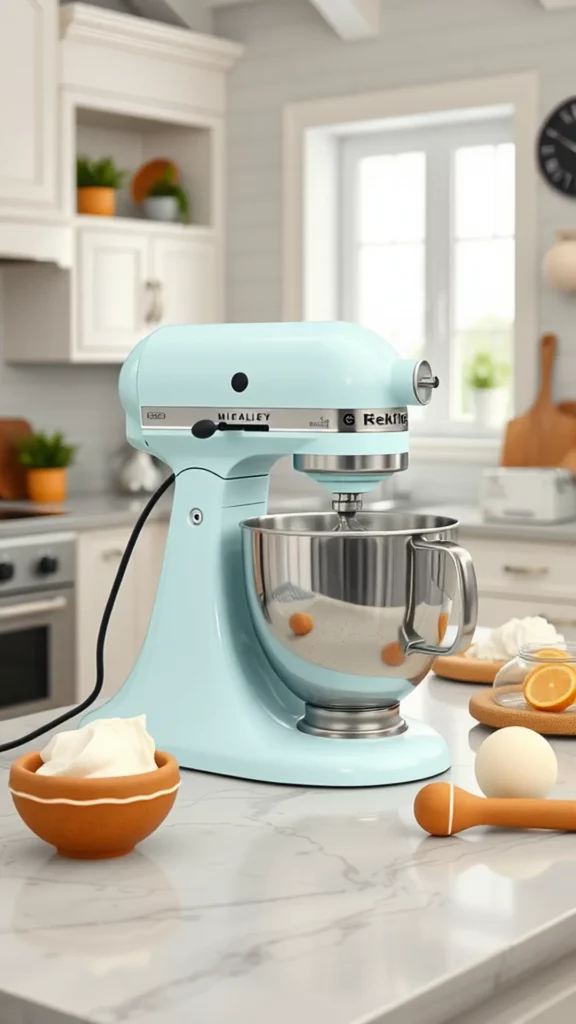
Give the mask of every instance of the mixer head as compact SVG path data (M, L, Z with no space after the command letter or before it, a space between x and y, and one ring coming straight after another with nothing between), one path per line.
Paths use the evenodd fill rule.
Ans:
M223 477L266 475L276 460L291 453L296 467L334 494L334 507L341 527L355 529L354 515L361 507L362 495L393 473L407 468L409 443L407 405L426 405L438 383L427 361L403 359L376 333L351 323L201 325L160 328L136 346L123 367L120 382L121 399L127 415L127 435L132 444L161 458L176 472L189 467L205 468Z

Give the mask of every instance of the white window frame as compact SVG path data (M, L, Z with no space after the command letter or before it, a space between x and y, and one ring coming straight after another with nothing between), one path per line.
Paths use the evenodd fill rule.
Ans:
M337 240L335 230L338 196L338 140L355 132L380 131L385 127L417 125L432 115L464 120L481 115L482 108L503 107L502 113L513 113L516 156L516 221L515 244L516 304L514 352L514 411L518 415L533 401L537 384L538 293L540 282L537 236L537 198L538 180L534 149L540 114L538 76L532 72L456 81L291 104L284 109L283 170L283 315L285 320L337 319ZM484 463L497 460L499 441L458 437L442 438L428 436L414 439L412 456L459 461Z
M512 117L499 117L423 127L419 129L399 129L364 135L355 134L339 138L338 278L338 317L344 320L355 321L358 298L358 269L355 255L360 243L358 235L357 190L359 163L366 157L420 151L425 147L427 155L427 182L426 215L427 236L442 238L443 246L426 249L425 277L427 292L425 323L426 350L424 354L443 384L443 402L432 401L426 412L426 421L412 424L413 435L449 436L455 432L461 437L499 437L499 431L482 431L472 422L453 420L442 414L446 404L452 376L453 307L454 273L451 257L454 240L454 209L450 202L449 184L452 180L451 155L456 148L486 144L491 145L514 142L514 126ZM442 187L437 194L429 194L434 175L435 180L442 179ZM444 295L433 284L439 280L448 285Z

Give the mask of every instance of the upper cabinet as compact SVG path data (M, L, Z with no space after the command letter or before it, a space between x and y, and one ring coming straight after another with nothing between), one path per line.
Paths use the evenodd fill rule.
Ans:
M57 44L57 0L1 0L0 7L0 216L17 216L23 213L44 211L56 206L57 102L56 48Z
M58 181L62 215L72 237L69 261L12 264L3 271L4 358L11 362L122 362L136 343L157 326L173 323L209 323L223 320L224 186L224 144L226 72L243 51L234 43L88 5L72 3L60 7L60 76L58 121L59 165ZM178 168L179 182L189 198L189 222L167 223L147 219L147 211L132 193L131 178L141 166L158 159L169 160ZM90 216L77 214L76 162L79 155L93 161L109 156L126 175L116 194L115 216ZM18 32L39 24L34 18L56 16L52 0L0 0L0 55L23 49L14 39L13 13L18 10ZM46 154L40 130L47 115L31 109L43 92L28 83L31 69L15 78L26 99L23 120L35 118L36 162ZM0 201L5 167L11 168L5 179L19 186L8 149L16 124L6 98L6 113L0 99ZM14 92L9 65L4 93L7 97ZM18 158L23 168L30 154L23 143Z

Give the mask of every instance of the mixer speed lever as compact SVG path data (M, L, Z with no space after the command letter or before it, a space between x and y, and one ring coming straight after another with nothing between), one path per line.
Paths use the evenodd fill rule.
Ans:
M218 423L208 419L197 421L192 428L192 433L194 437L201 439L206 439L212 437L216 431L234 431L257 432L266 432L270 429L267 424L248 424L244 423L238 424L232 424L222 421Z

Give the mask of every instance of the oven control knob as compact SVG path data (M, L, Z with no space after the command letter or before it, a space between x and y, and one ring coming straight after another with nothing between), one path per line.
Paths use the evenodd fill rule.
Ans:
M15 571L14 566L12 563L5 561L0 561L0 583L9 582L14 576Z
M44 576L55 574L59 568L59 562L57 558L53 556L46 555L46 556L41 557L37 564L37 573Z

